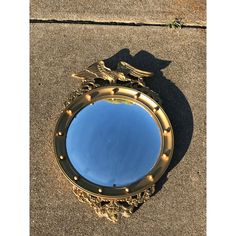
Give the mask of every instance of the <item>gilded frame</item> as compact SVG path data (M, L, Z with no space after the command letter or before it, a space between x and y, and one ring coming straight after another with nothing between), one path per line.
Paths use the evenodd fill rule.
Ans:
M72 184L89 194L106 199L112 199L119 200L131 196L136 195L148 188L162 176L169 164L171 160L174 145L173 134L173 130L170 122L162 107L154 100L145 94L134 89L120 86L107 86L105 87L99 87L88 92L80 96L67 107L62 113L56 126L54 138L54 146L58 164L63 173ZM90 182L79 174L70 163L66 150L65 143L67 130L73 118L80 110L89 105L91 105L95 102L102 99L117 99L115 98L125 99L138 104L146 109L156 122L160 129L162 134L162 146L159 159L151 171L142 179L130 185L123 187L103 187Z
M73 191L80 202L86 203L91 206L99 217L105 217L113 222L117 222L121 216L128 217L133 213L134 208L148 200L155 191L155 184L165 172L171 160L174 148L174 133L169 119L162 107L158 94L146 87L143 78L152 76L152 72L143 71L135 68L125 62L119 62L117 70L113 71L105 66L103 60L95 63L83 71L72 76L83 80L78 90L75 90L65 103L66 108L62 111L54 132L54 148L58 165L65 176L73 186ZM70 162L66 150L66 136L68 128L75 115L85 107L91 105L97 101L103 99L124 99L141 106L153 117L161 131L162 137L162 145L160 154L156 163L149 173L141 179L129 185L122 187L115 186L111 187L100 186L87 180L77 172ZM99 82L95 79L103 79Z

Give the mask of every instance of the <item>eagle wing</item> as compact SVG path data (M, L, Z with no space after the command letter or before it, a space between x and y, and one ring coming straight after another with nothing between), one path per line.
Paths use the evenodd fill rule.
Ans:
M90 80L94 81L97 78L103 78L104 74L109 68L105 67L105 65L103 61L99 61L91 65L86 69L74 74L72 74L72 77L78 78L84 80Z
M118 64L118 65L117 69L126 74L129 74L135 77L140 78L145 77L149 77L153 76L153 73L151 72L140 70L123 61L120 61Z

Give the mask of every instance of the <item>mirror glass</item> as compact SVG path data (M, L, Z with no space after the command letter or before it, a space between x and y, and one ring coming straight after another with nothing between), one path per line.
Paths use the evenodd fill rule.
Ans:
M126 186L144 177L153 167L158 160L161 149L162 142L160 128L147 110L141 106L127 100L117 99L110 100L106 99L95 102L93 105L87 106L74 116L67 131L66 142L66 147L68 156L71 163L78 172L89 181L99 185L110 187L117 187Z

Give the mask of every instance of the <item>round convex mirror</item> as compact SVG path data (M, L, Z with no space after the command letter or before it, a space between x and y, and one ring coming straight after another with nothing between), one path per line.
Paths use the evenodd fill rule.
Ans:
M144 107L127 99L103 99L92 103L94 104L85 107L73 117L67 131L66 140L66 149L69 160L78 173L87 180L97 185L109 187L121 187L129 185L141 179L150 172L154 165L158 162L162 146L162 141L161 130L157 122Z
M56 126L55 135L55 149L59 165L64 173L73 184L73 185L86 192L95 196L100 196L117 199L122 199L128 196L134 196L153 185L161 176L165 171L171 159L173 150L173 132L169 120L164 111L159 104L147 95L134 89L118 86L106 86L97 88L80 96L69 105L62 113Z
M152 72L144 71L136 68L123 61L118 62L116 71L106 67L104 61L100 61L93 64L86 69L72 75L81 80L79 88L73 92L65 103L66 107L61 113L55 129L54 144L57 162L63 173L73 185L73 191L80 202L88 203L93 208L99 217L105 217L114 223L122 217L129 217L137 206L147 201L155 191L155 184L165 172L172 158L174 143L173 129L167 116L160 104L159 95L147 87L143 79L152 76Z

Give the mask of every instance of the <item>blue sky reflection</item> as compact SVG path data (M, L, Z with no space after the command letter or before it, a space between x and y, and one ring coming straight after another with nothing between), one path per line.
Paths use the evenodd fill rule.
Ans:
M75 169L86 179L94 183L104 186L125 186L134 182L145 176L152 168L158 159L161 147L161 136L159 128L153 119L145 109L136 104L119 103L115 104L105 100L101 100L91 105L86 107L78 113L71 123L67 133L66 144L67 152L70 160Z

